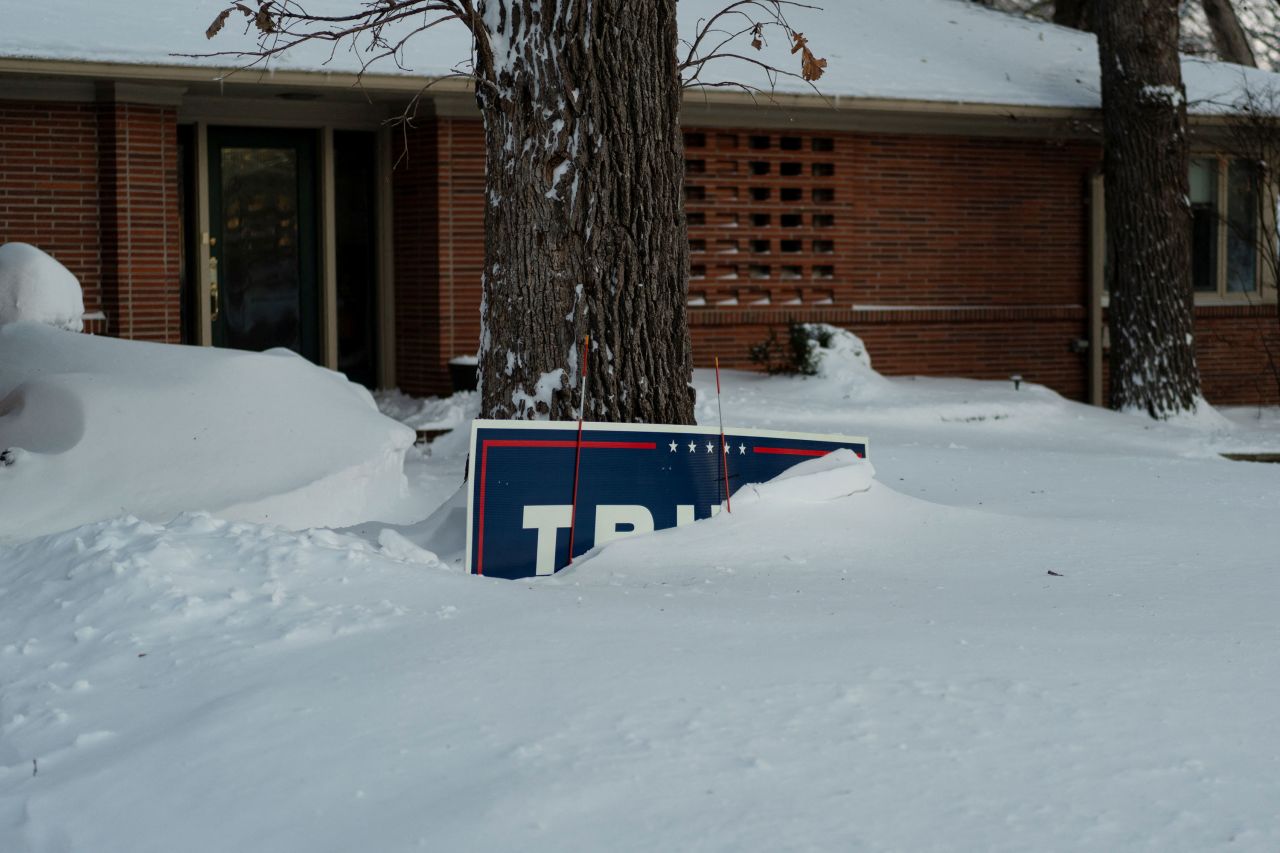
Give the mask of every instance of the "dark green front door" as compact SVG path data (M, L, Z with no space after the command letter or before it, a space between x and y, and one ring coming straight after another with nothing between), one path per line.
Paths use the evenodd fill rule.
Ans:
M208 130L211 254L217 265L217 295L212 301L212 333L215 346L260 351L276 347L289 348L316 362L320 357L316 216L316 133L307 131L221 127Z

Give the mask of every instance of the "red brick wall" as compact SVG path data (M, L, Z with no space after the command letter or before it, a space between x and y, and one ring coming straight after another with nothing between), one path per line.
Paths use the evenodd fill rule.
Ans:
M717 354L727 366L750 367L748 349L791 320L829 322L854 329L867 340L876 368L890 374L927 373L1002 379L1016 372L1079 399L1086 395L1087 361L1068 347L1086 332L1085 182L1098 157L1094 146L1035 141L691 129L688 204L694 273L690 294L709 303L690 310L695 362L706 367ZM447 389L444 365L450 355L474 352L483 251L483 137L479 121L440 119L410 134L410 161L396 172L397 267L414 281L398 279L404 327L399 333L398 382L417 393ZM425 239L427 189L413 189L431 177L414 178L413 159L432 160L440 162L435 234ZM432 309L440 319L439 339L429 340ZM853 305L907 306L914 310L853 309ZM800 163L799 175L782 174L783 162ZM783 200L782 189L799 190L800 200ZM431 267L438 270L436 282L419 281ZM768 189L768 200L753 198L752 190Z
M1197 357L1202 376L1203 393L1209 401L1220 404L1245 405L1280 403L1280 323L1275 305L1260 306L1202 306L1196 310Z
M1085 335L1085 178L1097 162L1097 149L1081 143L789 132L705 130L701 146L690 146L690 185L704 187L703 198L690 198L689 212L705 217L689 233L704 244L691 258L705 272L690 285L709 305L691 310L696 361L705 366L717 355L729 366L747 367L747 349L792 319L845 325L865 338L877 369L890 374L926 373L1002 379L1015 372L1077 398L1085 394L1085 357L1069 352L1070 340ZM53 254L82 280L87 311L106 311L105 331L126 337L171 341L180 339L176 120L173 108L124 104L0 102L0 242L27 241ZM414 394L448 390L447 360L477 350L483 246L483 133L479 121L439 118L396 137L394 186L398 379ZM1206 397L1220 403L1279 402L1265 347L1280 355L1275 308L1218 307L1197 310L1199 353ZM800 163L799 175L781 175L783 162ZM783 201L782 189L800 190L799 201ZM799 241L799 251L783 252L782 240ZM754 199L752 190L769 189L769 199ZM767 174L754 174L752 163L768 164ZM784 228L782 215L800 216Z
M484 263L484 195L485 145L482 125L477 121L440 119L440 164L443 172L439 190L439 206L451 213L442 223L441 267L441 296L448 320L441 333L441 356L446 359L461 355L475 355L479 348L481 285Z
M102 270L98 164L98 107L93 104L0 102L0 242L25 242L39 247L61 261L81 281L87 312L102 310Z
M439 393L445 378L438 354L438 339L443 325L439 311L439 213L437 206L438 183L445 171L437 168L436 126L432 121L393 135L393 241L394 247L396 378L399 387L413 394Z
M691 290L705 295L709 306L736 298L740 306L768 297L771 304L838 305L1078 305L1085 296L1086 180L1101 155L1095 145L1051 141L753 130L687 131L687 191L693 266L706 268L706 276L691 283Z
M181 225L178 207L178 161L176 112L170 107L107 103L100 108L99 145L103 271L103 304L113 334L128 338L178 343L181 337L179 256L181 239Z
M749 367L748 349L791 321L826 322L850 328L864 338L877 369L888 374L943 374L996 379L1018 374L1079 399L1087 393L1087 358L1070 351L1071 341L1087 335L1086 182L1100 155L1094 145L1050 141L751 130L690 130L686 155L693 163L687 183L706 187L689 199L694 270L705 264L706 277L691 281L691 293L708 304L691 309L695 361L705 367L716 354L730 366ZM783 162L799 162L798 174L782 175Z
M1069 351L1069 342L1085 333L1086 311L1080 306L1037 306L1014 308L929 309L905 311L873 311L832 308L774 312L719 310L692 313L695 362L706 368L717 355L725 367L752 369L748 349L767 339L772 330L784 346L789 322L821 322L854 330L867 345L875 370L890 375L941 375L1003 380L1017 373L1027 381L1046 385L1073 399L1085 399L1088 390L1084 356Z
M57 258L81 280L87 312L105 311L106 323L90 324L93 329L124 337L177 342L180 337L180 292L178 267L180 232L178 209L176 118L174 108L123 104L0 102L0 242L20 241L34 244Z
M480 289L484 252L484 134L479 121L440 118L424 122L402 134L394 134L393 206L396 285L396 345L397 385L413 394L449 392L448 359L460 355L474 355L478 349Z

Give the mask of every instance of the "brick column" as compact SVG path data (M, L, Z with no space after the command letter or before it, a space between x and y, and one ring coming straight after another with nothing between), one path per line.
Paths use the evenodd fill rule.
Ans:
M437 117L393 136L393 195L397 385L412 394L447 394L451 392L447 363L453 356L474 354L478 349L480 289L484 252L484 131L479 120Z
M392 134L393 239L395 294L395 359L397 385L408 393L421 395L442 392L447 382L439 362L438 352L441 320L439 310L439 231L436 195L439 177L435 120L428 121Z
M86 310L93 313L101 308L101 268L96 110L93 103L34 101L0 101L0 242L27 242L40 248L65 265L81 282Z
M110 334L125 338L179 343L181 337L180 278L181 225L178 204L178 156L175 107L161 105L126 103L114 101L99 103L98 123L102 262L102 306L107 315Z

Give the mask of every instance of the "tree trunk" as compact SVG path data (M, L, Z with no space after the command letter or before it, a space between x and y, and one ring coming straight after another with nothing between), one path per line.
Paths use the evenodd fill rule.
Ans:
M1247 35L1240 22L1230 0L1202 0L1202 5L1211 30L1215 47L1221 60L1251 67L1256 67L1256 60Z
M590 421L692 423L691 355L687 322L688 245L683 206L683 143L677 117L682 93L677 61L676 0L481 0L478 9L483 35L477 46L477 96L484 119L487 149L486 242L479 369L485 418L576 419L581 391L580 348L585 335L591 339L585 414Z
M1081 30L1091 30L1091 0L1057 0L1054 4L1053 22L1060 25Z
M1104 3L1095 9L1102 77L1107 238L1112 248L1113 264L1109 310L1112 405L1119 409L1142 409L1157 419L1195 409L1201 391L1192 334L1193 294L1190 279L1190 238L1186 104L1177 46L1179 21L1177 0L1128 0Z

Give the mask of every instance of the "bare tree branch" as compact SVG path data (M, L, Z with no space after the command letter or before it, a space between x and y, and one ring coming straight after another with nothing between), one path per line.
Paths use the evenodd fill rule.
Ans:
M707 64L719 59L735 59L766 71L772 87L780 77L799 79L811 84L822 76L827 61L814 58L807 46L807 40L790 25L786 13L790 9L820 10L815 6L791 0L735 0L708 19L700 21L693 39L689 41L687 54L679 66L686 87L703 85L702 72ZM750 47L757 51L763 50L771 31L780 32L792 46L792 54L803 52L800 72L788 71L768 62L727 48L750 37Z
M1241 65L1255 67L1257 63L1247 35L1230 0L1202 0L1202 4L1211 32L1216 49L1221 59Z
M201 58L228 57L241 63L241 70L269 64L274 58L308 43L328 43L330 47L329 63L344 44L358 61L360 78L375 64L385 60L393 62L398 70L409 71L403 60L403 49L412 38L447 21L458 20L469 26L475 39L478 20L471 0L360 0L357 11L344 15L313 15L300 0L253 0L255 7L236 1L220 12L205 34L210 40L222 31L228 18L238 13L246 19L246 31L257 29L256 49L220 51L203 54L179 54Z
M411 38L452 19L466 26L472 37L472 64L470 73L481 86L494 83L494 59L485 26L473 0L359 0L349 14L312 14L303 0L235 0L219 13L205 34L212 40L236 14L245 18L245 31L258 30L255 49L220 51L182 56L225 57L240 63L239 71L267 65L275 58L308 43L329 43L329 63L344 45L358 61L360 78L378 62L390 61L400 71L412 71L404 62L403 50ZM817 92L813 82L821 76L827 62L814 56L805 37L789 25L786 12L793 9L819 10L816 6L794 0L733 0L699 25L678 68L685 88L737 88L757 94L768 94L765 88L731 80L709 82L702 78L707 65L718 60L736 60L763 72L771 92L782 77L805 81ZM786 38L792 54L800 53L799 70L788 70L732 47L747 42L752 50L763 50L770 32L777 32ZM450 76L466 76L458 70ZM419 18L417 25L405 25Z

